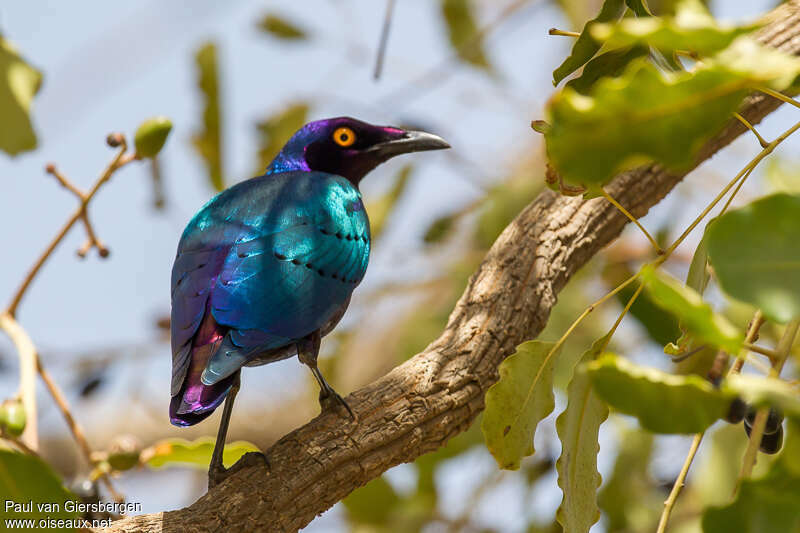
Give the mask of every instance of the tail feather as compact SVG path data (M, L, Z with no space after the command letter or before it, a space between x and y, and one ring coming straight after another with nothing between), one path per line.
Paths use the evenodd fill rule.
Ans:
M180 426L186 426L193 425L207 418L222 402L230 389L236 374L227 377L212 385L204 385L201 380L201 376L213 354L218 350L225 333L224 328L215 322L211 313L207 312L192 342L191 352L189 356L189 365L179 392L172 397L169 410L170 420L173 425Z

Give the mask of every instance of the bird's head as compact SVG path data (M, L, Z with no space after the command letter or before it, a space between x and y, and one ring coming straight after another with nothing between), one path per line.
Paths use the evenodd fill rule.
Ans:
M417 131L410 131L394 127L372 125L349 117L337 117L308 123L294 134L271 163L267 170L267 174L294 170L319 171L339 175L346 178L356 186L365 175L380 164L397 155L413 152L450 148L449 144L436 135Z

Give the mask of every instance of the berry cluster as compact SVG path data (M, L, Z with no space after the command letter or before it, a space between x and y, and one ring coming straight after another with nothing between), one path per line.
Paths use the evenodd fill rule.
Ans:
M775 454L781 449L783 441L783 429L782 424L784 417L780 409L774 408L770 408L760 446L760 451L767 454ZM736 398L732 403L725 418L726 421L732 424L737 424L744 419L744 430L749 438L756 417L757 409L749 405L740 398Z

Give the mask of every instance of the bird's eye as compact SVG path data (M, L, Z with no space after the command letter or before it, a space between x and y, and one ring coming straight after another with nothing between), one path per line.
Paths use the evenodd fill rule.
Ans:
M345 127L338 127L334 132L332 137L335 143L343 147L348 147L354 144L356 138L355 134L351 128Z

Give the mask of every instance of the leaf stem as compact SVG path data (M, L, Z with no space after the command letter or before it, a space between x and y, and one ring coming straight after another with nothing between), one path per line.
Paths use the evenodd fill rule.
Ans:
M608 333L600 351L601 352L605 351L616 330L624 317L630 309L644 288L644 283L641 283L634 293L633 293Z
M759 91L775 98L789 104L794 106L800 108L800 103L794 99L784 94L774 90L767 87L759 87L758 89Z
M741 123L755 135L759 143L762 148L766 148L769 143L762 137L751 123L740 114L736 111L733 116L738 119Z
M768 415L769 408L761 408L757 412L754 422L751 428L749 443L744 455L742 467L739 476L737 485L734 491L735 495L743 481L751 476L756 460L757 453L760 446ZM788 323L782 336L779 340L776 347L776 358L773 362L769 377L775 378L779 377L780 373L789 354L795 337L800 327L800 319L795 319Z
M664 503L664 508L661 515L656 533L665 533L666 529L672 510L683 487L690 468L696 454L701 444L705 432L695 434L688 453L681 470L675 482L667 499ZM745 338L745 343L750 343L757 338L758 332L764 320L760 310L757 310L750 322ZM737 361L743 361L747 353L747 349L742 349L737 356ZM741 370L741 365L737 367L734 363L727 375L737 373Z
M656 260L656 266L664 262L669 256L716 205L733 186L737 184L741 178L748 176L755 167L780 144L800 128L800 122L798 122L791 127L770 143L745 166L723 189L715 198L701 213L664 253L661 257Z
M764 355L768 357L772 360L776 360L780 355L774 350L755 345L748 342L743 343L743 347L750 351Z
M602 193L604 198L608 201L621 212L639 228L650 242L653 247L659 255L662 255L664 252L653 237L651 235L636 218L617 201L603 188L601 188Z
M568 31L561 30L556 28L550 28L547 33L550 35L562 36L576 38L580 36L580 33L576 32Z

